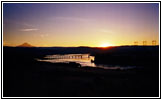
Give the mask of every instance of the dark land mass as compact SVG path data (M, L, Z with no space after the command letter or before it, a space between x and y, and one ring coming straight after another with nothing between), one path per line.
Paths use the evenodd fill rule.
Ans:
M28 47L30 48L22 47L3 47L3 96L6 97L158 97L159 95L159 46L124 46L122 47L112 47L105 49L100 48L78 47L43 47ZM124 70L117 69L117 70L109 70L98 68L84 67L80 67L80 65L75 63L55 63L41 62L34 60L37 58L42 58L46 55L55 54L66 54L70 53L89 53L95 56L95 64L101 64L103 63L115 65L115 64L122 65L137 65L143 67L139 68Z

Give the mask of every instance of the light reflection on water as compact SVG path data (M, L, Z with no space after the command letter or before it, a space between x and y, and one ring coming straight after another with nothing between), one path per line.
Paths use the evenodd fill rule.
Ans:
M48 55L43 58L47 58L42 60L40 59L38 59L38 61L42 61L54 63L64 63L75 62L81 64L82 67L86 67L87 66L92 67L96 67L106 69L122 69L120 70L127 69L131 69L137 67L135 66L123 66L115 65L111 66L113 65L101 64L97 64L97 65L93 62L95 58L94 56L90 56L89 54L69 54L61 55L57 54L59 55Z

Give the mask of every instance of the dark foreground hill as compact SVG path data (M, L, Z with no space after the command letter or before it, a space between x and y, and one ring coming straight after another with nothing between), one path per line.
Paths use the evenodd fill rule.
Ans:
M116 64L133 65L143 65L147 66L158 65L159 63L159 47L157 46L124 46L122 47L115 47L110 49L104 50L101 52L96 53L95 56L95 63L99 63Z
M138 47L141 48L136 50L132 49L130 51L128 47L123 47L107 49L81 47L79 48L39 48L33 47L35 48L4 47L3 50L3 96L8 97L158 97L159 95L159 69L158 71L159 66L158 64L152 65L151 64L149 68L145 67L140 69L120 70L108 70L97 68L93 68L87 67L83 68L78 66L74 64L69 64L59 63L55 64L44 62L39 62L35 60L35 58L42 57L48 54L56 54L73 53L86 53L90 53L96 56L96 57L100 55L102 56L106 54L110 55L111 54L123 56L122 54L129 55L128 51L133 52L139 51L143 52L149 50L147 51L151 52L153 48L159 48L157 47ZM156 54L159 50L155 49ZM139 49L143 48L142 51ZM134 48L133 46L129 48ZM104 61L109 61L108 59ZM147 48L147 50L143 50Z

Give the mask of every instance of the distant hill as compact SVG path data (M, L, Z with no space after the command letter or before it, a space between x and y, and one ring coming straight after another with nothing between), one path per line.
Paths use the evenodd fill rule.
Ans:
M31 45L30 44L25 42L25 43L22 44L16 47L35 47Z

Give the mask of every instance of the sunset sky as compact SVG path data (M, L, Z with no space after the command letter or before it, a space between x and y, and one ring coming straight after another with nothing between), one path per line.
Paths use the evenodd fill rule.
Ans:
M25 42L27 42L35 46L86 46L97 47L103 45L112 45L116 46L123 45L133 45L135 40L142 44L142 41L147 41L147 44L150 45L153 39L159 42L159 3L3 3L3 44L9 46L14 46L19 45Z

